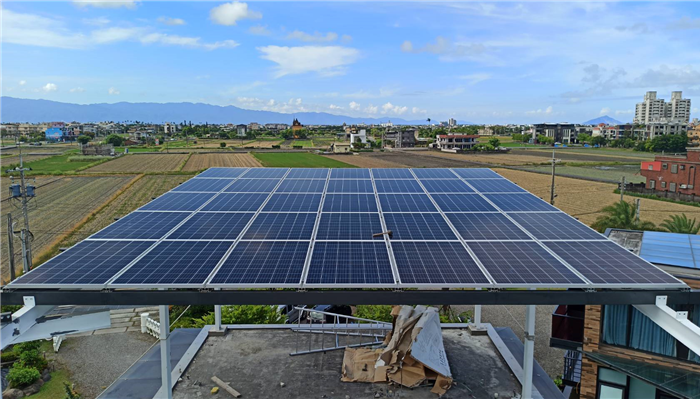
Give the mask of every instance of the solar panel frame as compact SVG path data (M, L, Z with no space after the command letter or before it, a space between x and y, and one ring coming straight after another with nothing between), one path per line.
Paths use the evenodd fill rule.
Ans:
M284 193L270 193L272 194L268 202L266 202L261 212L310 212L315 213L318 211L315 208L320 204L323 194ZM290 201L289 205L285 205Z
M530 241L531 237L516 224L503 214L497 213L451 213L446 216L464 241L499 241L526 240Z
M426 194L401 194L389 193L387 194L378 194L382 207L382 213L386 214L394 212L421 212L436 213L440 211Z
M407 179L395 179L393 180L375 180L375 185L376 189L379 194L396 193L406 193L421 194L425 192L423 190L416 179L411 180Z
M380 169L370 169L374 180L380 180L389 179L393 180L400 179L408 179L413 180L415 179L411 172L407 167L406 169L400 168L384 168Z
M254 214L250 212L244 213L205 213L199 212L194 214L167 236L167 240L228 240L233 241L238 237L249 221L253 218Z
M317 179L326 180L329 173L329 169L321 168L292 168L289 173L286 177L286 179Z
M243 173L247 172L251 168L234 168L218 167L210 168L195 176L195 178L217 178L215 179L224 178L239 178Z
M290 169L288 168L250 168L248 172L246 173L245 178L256 179L268 178L275 179L280 179L286 176Z
M214 198L218 194L214 193L188 193L168 192L137 209L136 211L176 211L191 212L195 211ZM187 199L187 202L183 202L182 198Z
M311 257L309 267L304 282L304 287L327 288L335 288L339 286L351 288L386 287L397 285L389 256L389 252L385 243L381 241L374 242L360 241L320 241L315 244L313 253ZM377 282L368 282L368 276L373 274L372 268L376 269ZM324 277L326 273L333 274L333 283ZM359 281L359 274L364 276L364 282ZM358 263L362 263L361 270L357 271ZM372 260L382 261L371 265ZM344 269L338 269L342 262ZM334 251L336 256L332 255Z
M370 169L362 168L355 169L345 168L332 168L330 174L330 180L343 179L363 179L370 180L371 178Z
M378 212L375 196L374 194L355 194L333 193L326 193L322 211L323 213L340 212L345 213L368 212L374 213Z
M227 187L237 179L218 179L208 178L206 179L191 179L179 185L171 190L171 192L195 192L218 193Z
M276 193L323 193L325 185L325 180L315 179L285 179L276 190Z
M453 172L449 169L439 168L413 168L412 170L416 177L423 180L432 179L455 179L457 178Z
M562 240L609 241L605 236L586 226L564 212L558 212L556 213L511 213L507 215L538 240L543 242L551 240Z
M460 178L469 179L479 179L484 178L488 179L493 178L501 178L502 176L490 169L486 168L451 168L450 170L454 173Z
M464 180L476 191L483 194L494 193L526 193L528 192L516 184L506 179L500 178L498 179L482 179Z
M393 232L392 242L401 240L410 241L457 241L459 240L441 214L437 213L386 213L384 217L387 229Z
M155 241L164 237L172 230L191 216L191 212L150 212L144 211L130 213L88 237L86 240L92 240L96 239L107 240L111 239L132 240L151 240ZM117 234L121 230L127 231ZM173 219L167 220L168 216Z
M219 194L203 207L199 212L211 212L224 213L229 212L233 213L246 212L255 212L265 201L269 195L268 193L228 193L224 192ZM233 205L229 206L230 203L238 200L242 201L242 206L237 208Z
M223 192L230 193L270 193L282 179L243 179L243 178L236 181L225 189Z
M342 240L355 241L380 241L384 239L383 236L373 238L373 234L383 232L381 221L378 213L321 213L318 229L315 239L316 242L323 241L338 241Z
M476 191L459 179L441 179L439 180L421 180L421 184L424 186L428 193L433 194L441 194L468 193L473 193Z
M310 240L312 236L314 224L317 216L311 212L297 213L287 213L261 213L257 215L250 226L242 236L241 240L250 241L263 241L278 240L282 241L303 240Z
M371 180L361 179L338 179L334 180L330 180L327 187L326 192L335 194L339 193L352 194L352 193L373 194L374 190Z
M492 202L497 207L505 213L526 212L530 213L535 212L559 212L561 211L537 197L529 193L521 193L517 194L509 193L504 194L483 194L485 198Z
M477 193L471 194L431 194L432 199L434 200L440 210L445 213L461 213L468 212L485 213L489 212L494 213L499 213L499 210Z

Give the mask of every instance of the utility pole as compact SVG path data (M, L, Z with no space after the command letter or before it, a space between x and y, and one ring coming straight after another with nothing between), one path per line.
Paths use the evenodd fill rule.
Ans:
M31 250L31 239L32 235L29 229L28 204L29 200L35 196L35 185L26 185L25 171L30 171L32 168L24 168L22 154L20 145L20 164L19 168L11 169L7 169L7 173L20 172L20 184L10 184L11 197L20 201L24 222L24 227L20 232L20 237L22 245L22 251L23 269L25 273L29 272L31 268L32 257Z
M626 179L624 175L621 180L620 189L620 196L621 194L620 200L621 202L624 201L624 194L626 183Z
M10 281L13 281L15 278L15 273L14 250L14 234L13 229L12 214L8 212L7 217L7 223L8 245L8 255L10 271Z
M550 197L550 204L554 206L554 200L557 195L555 193L555 170L556 164L558 161L555 157L555 150L553 150L551 162L552 164L551 184Z
M638 224L640 220L640 202L641 202L639 198L637 198L636 201L636 211L635 220Z

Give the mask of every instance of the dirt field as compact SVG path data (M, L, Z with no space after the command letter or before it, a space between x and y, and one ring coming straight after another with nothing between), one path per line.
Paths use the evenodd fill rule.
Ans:
M19 156L15 155L16 156L3 156L0 160L0 167L4 168L14 164L19 164L20 161ZM52 153L44 154L33 153L29 155L23 155L23 161L25 163L47 158L54 155Z
M555 149L555 157L565 162L610 162L633 163L640 162L643 160L653 159L653 156L633 156L636 154L628 154L610 151L608 152L601 152L595 149ZM540 158L544 157L550 160L553 148L551 149L511 149L510 155Z
M73 230L79 223L98 208L132 180L134 176L125 175L110 177L66 177L43 181L51 184L42 185L41 179L37 179L37 197L31 200L29 208L30 229L34 236L34 240L32 244L32 253L35 260L56 241ZM8 201L2 201L0 216L0 250L5 254L7 249L6 214L11 212L15 221L22 222L20 211ZM16 269L21 271L22 265L20 254L21 248L19 240L14 240L15 261ZM9 260L8 256L2 256L1 271L3 281L9 278Z
M555 206L590 226L600 215L599 210L620 200L620 195L613 192L617 185L605 183L600 183L570 178L558 177L556 181L556 192L558 196L555 200ZM658 225L660 223L671 215L684 213L690 218L700 218L700 207L679 204L649 199L641 198L640 208L641 212L641 219L650 221ZM503 169L496 169L497 172L536 195L547 200L549 200L551 176L527 172ZM633 201L637 198L629 196L628 201Z
M206 169L212 167L260 167L262 166L254 157L249 154L227 154L193 154L188 161L182 171L197 171Z
M430 151L424 153L426 157L433 157L454 160L460 162L470 162L495 165L502 165L515 166L546 163L552 158L543 156L530 154L526 156L512 153L504 154L458 154L436 151Z
M283 140L264 140L260 141L247 141L237 147L244 148L248 148L252 147L257 148L271 148L276 145L282 145L283 141Z
M402 168L406 166L404 165L381 159L376 157L372 157L362 154L360 155L324 155L324 157L347 163L361 168Z
M130 173L161 172L176 171L180 169L183 163L188 158L188 154L129 154L85 170L84 173Z

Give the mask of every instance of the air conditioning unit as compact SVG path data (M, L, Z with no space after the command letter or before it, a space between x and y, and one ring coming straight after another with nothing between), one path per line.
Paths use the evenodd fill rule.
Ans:
M682 189L686 189L688 188L686 184L681 184L683 185L680 185L681 190Z

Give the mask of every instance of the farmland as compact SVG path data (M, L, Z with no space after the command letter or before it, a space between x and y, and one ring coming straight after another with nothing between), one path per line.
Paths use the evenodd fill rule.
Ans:
M171 172L180 170L188 158L188 154L134 154L132 155L125 155L91 168L85 170L86 173L138 173L161 172Z
M642 183L646 181L645 177L639 174L640 168L637 163L632 165L593 166L557 166L556 171L557 175L564 175L578 177L586 179L603 180L614 182L619 182L624 175L627 182L634 183ZM529 166L522 169L548 173L551 173L551 166Z
M395 163L391 161L383 160L376 157L372 157L360 154L358 155L324 155L324 157L353 165L362 168L400 168L405 167L403 164Z
M249 154L220 153L222 154L193 154L189 159L182 170L183 171L198 171L213 167L258 167L262 166L258 160Z
M254 156L261 162L263 166L270 167L304 167L311 168L316 167L339 168L351 168L354 166L349 164L333 159L310 153L300 152L298 153L254 153Z
M59 174L66 174L75 173L83 169L105 162L108 158L104 160L97 160L93 159L77 161L73 162L68 159L77 155L74 151L70 151L64 154L47 157L39 157L35 160L29 162L25 162L24 166L33 169L27 174L36 175Z

